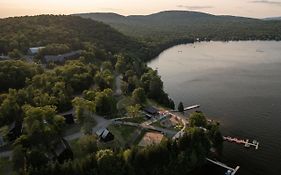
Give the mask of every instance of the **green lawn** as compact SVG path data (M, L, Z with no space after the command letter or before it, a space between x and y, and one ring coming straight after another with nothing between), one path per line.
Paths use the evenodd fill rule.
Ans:
M108 128L110 132L112 132L115 138L115 140L117 140L120 144L121 147L123 147L131 141L133 133L137 130L137 128L132 126L120 125L110 125L109 128Z
M12 175L17 175L17 173L13 171L13 166L12 162L7 159L9 158L0 158L0 174L10 175L14 174Z
M135 117L131 118L128 118L120 120L123 121L128 122L139 123L139 124L144 122L147 120L143 117Z
M63 136L64 134L65 136L73 134L79 132L81 129L81 125L77 123L73 123L75 124L68 125L67 124L64 128Z
M125 96L123 96L121 100L118 101L117 106L118 111L119 110L126 109L126 107L134 104L134 103L131 97Z

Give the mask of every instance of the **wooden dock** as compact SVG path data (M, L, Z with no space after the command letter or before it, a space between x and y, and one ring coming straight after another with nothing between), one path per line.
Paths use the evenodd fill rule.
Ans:
M245 146L243 147L249 148L251 146L255 147L256 151L259 147L259 142L258 142L255 140L254 140L251 142L249 142L249 139L243 140L244 139L239 139L227 136L225 136L222 138L226 141L239 144L243 144Z
M195 109L200 107L201 106L197 104L195 105L194 105L187 107L184 108L184 111Z
M235 175L238 170L240 167L241 166L236 166L236 168L233 168L226 165L220 162L213 160L212 160L208 158L206 158L206 160L212 163L222 167L228 170L227 173L230 175Z

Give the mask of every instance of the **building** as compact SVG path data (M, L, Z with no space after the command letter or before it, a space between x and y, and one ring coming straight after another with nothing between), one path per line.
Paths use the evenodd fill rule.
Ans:
M10 125L9 130L7 135L10 142L11 141L12 141L18 138L22 133L23 127L22 122L17 122L19 121L15 122L14 122Z
M96 135L98 136L101 141L106 142L110 141L114 139L114 135L106 128L104 128L100 129L101 130L96 131Z
M66 61L67 60L78 58L81 55L82 51L80 50L76 51L74 51L67 53L59 55L48 55L44 56L43 61L43 62L47 63L52 62L57 62L62 63Z
M74 124L75 122L73 112L73 110L69 110L71 111L67 111L63 113L58 114L64 117L66 125L67 124Z
M56 145L54 150L55 158L61 163L62 163L67 160L72 159L73 159L73 153L68 143L65 139L62 138Z
M9 58L9 56L6 56L2 54L1 56L0 54L0 60L8 60Z
M44 49L46 47L31 47L33 48L29 48L28 53L30 55L34 55L38 54L40 50Z
M151 106L148 106L144 108L144 111L149 114L152 115L158 115L158 109L155 108Z
M64 139L62 138L53 142L53 149L50 151L45 153L46 158L50 160L51 161L58 161L59 163L63 163L65 161L71 159L72 161L73 157L73 153L70 147L68 142Z

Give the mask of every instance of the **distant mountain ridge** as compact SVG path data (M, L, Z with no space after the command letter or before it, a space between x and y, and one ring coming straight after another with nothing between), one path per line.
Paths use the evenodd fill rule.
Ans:
M214 15L206 13L190 11L165 11L148 15L135 15L125 16L114 13L90 13L74 14L74 15L103 22L110 25L114 28L127 35L139 38L145 38L146 41L157 41L162 42L180 38L206 38L214 40L250 40L254 39L267 40L281 40L281 22L277 21L269 21L253 18L240 17L236 16Z
M281 16L279 17L272 17L264 18L264 20L281 20Z

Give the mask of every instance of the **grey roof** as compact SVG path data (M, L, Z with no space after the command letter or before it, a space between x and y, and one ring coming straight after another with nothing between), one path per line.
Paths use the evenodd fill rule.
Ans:
M47 62L63 62L67 59L70 59L76 56L81 54L82 51L80 50L76 51L74 51L67 53L59 55L48 55L44 56L44 60Z
M148 106L144 108L144 111L151 114L156 114L158 111L159 110L151 106Z
M101 137L104 139L106 138L109 133L109 132L106 128L103 132Z
M31 47L33 48L29 48L29 52L32 54L36 54L42 49L46 47Z

